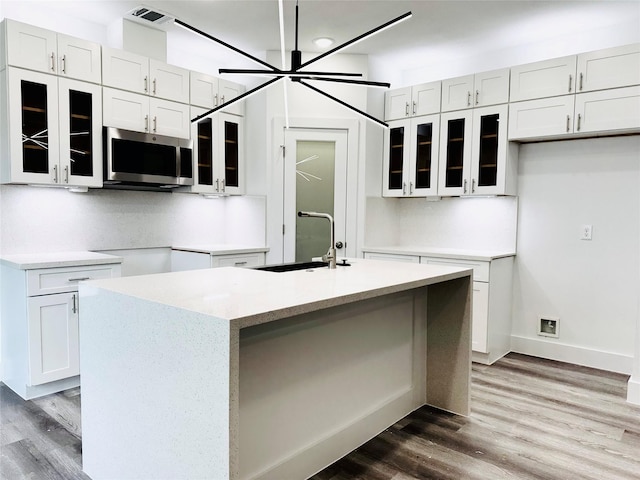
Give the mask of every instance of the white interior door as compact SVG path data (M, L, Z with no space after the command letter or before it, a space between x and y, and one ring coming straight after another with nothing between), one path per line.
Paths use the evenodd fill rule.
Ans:
M284 203L283 207L284 225L284 262L307 261L326 254L330 245L330 223L324 218L300 218L296 215L298 211L313 211L333 215L335 227L335 239L338 258L346 256L347 180L347 142L348 136L346 130L289 128L285 130L284 187Z

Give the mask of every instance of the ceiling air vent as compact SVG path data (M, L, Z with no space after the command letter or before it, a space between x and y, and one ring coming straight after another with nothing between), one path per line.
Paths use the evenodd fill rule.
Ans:
M137 21L144 24L148 24L161 25L174 20L174 18L166 13L159 10L144 6L139 6L126 13L125 18Z

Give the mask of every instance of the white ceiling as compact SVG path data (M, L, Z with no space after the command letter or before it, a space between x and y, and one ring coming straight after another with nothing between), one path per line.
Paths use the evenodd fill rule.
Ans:
M594 1L454 0L441 1L369 0L299 0L299 49L308 52L318 51L311 41L318 36L331 36L340 44L408 11L414 12L411 19L349 48L344 52L366 54L383 61L396 61L405 68L425 63L425 56L437 52L437 58L460 49L495 52L500 46L533 44L579 33L636 22L640 31L640 0L620 1L606 0ZM49 0L45 1L19 0L22 4L45 4L72 17L78 17L103 25L111 24L135 7L145 5L167 12L183 21L260 58L266 50L280 50L278 0L170 0ZM283 0L287 49L293 48L295 17L295 0ZM11 0L1 0L8 5Z

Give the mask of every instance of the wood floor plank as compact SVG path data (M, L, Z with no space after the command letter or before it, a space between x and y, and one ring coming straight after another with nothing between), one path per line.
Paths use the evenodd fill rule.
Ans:
M351 453L313 476L313 480L543 480L640 480L640 407L625 402L627 376L554 361L540 359L512 353L491 366L474 364L472 369L471 416L462 417L427 406L418 409ZM80 388L25 402L0 383L0 478L10 480L24 479L89 480L81 469Z

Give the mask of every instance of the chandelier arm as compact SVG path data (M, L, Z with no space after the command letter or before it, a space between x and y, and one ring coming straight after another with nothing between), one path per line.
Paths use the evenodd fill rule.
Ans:
M284 70L276 71L261 69L231 69L219 68L219 74L238 74L261 75L290 76L334 76L361 77L364 76L360 73L329 72L305 72L290 70Z
M281 76L272 79L252 89L247 91L236 97L218 106L213 108L202 114L190 120L192 123L196 122L209 115L227 107L259 91L284 78L286 78Z
M208 39L218 43L258 63L267 67L272 71L277 72L279 71L279 69L260 59L252 55L247 53L240 49L206 33L178 19L174 19L174 23L186 29L196 33Z
M309 76L307 77L300 77L301 79L323 81L341 83L362 85L375 87L390 88L390 83L384 82L380 82L361 80L355 80L327 77L329 78L313 76Z
M337 98L299 79L298 83L338 103L368 119L386 128L390 127L388 124L365 112L360 110Z
M384 29L388 28L412 16L412 12L408 12L375 28L348 41L332 49L325 52L306 62L301 64L298 68L302 68L308 65L332 54L377 33Z

